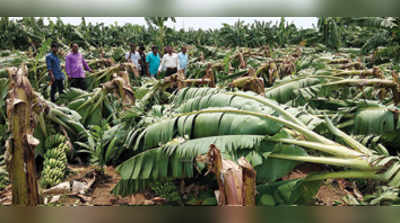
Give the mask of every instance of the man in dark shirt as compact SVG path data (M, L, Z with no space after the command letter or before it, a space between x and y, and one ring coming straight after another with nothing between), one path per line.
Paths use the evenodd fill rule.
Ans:
M140 58L139 63L141 67L140 75L143 77L147 74L147 70L145 69L147 69L146 60L145 47L142 45L140 45L139 49L139 53L141 57L141 60Z
M52 43L51 46L51 53L50 53L46 56L46 60L47 68L49 73L51 89L50 94L52 103L53 102L55 102L55 95L58 88L59 95L63 93L63 89L64 87L63 82L64 78L64 74L61 70L60 61L57 55L58 53L58 46L56 43Z

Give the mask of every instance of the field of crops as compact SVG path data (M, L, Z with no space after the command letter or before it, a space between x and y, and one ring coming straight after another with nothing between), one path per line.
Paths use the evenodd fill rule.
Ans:
M66 25L59 21L45 26L41 20L30 18L14 21L2 17L0 26L0 205L18 204L33 205L40 203L46 205L246 205L274 206L281 205L392 205L400 203L399 110L400 94L399 67L400 18L372 18L320 18L317 29L300 30L284 22L274 25L266 23L226 25L220 30L198 31L176 31L165 27L163 23L170 18L147 18L149 28L131 25L108 27L83 23L79 26ZM94 73L87 73L88 91L70 87L67 80L65 93L58 96L55 104L50 101L50 89L45 57L54 38L62 45L62 59L70 50L68 46L72 41L80 43L81 51ZM136 77L137 67L122 60L131 42L142 43L149 49L154 44L159 46L172 45L177 51L182 44L188 46L189 66L186 74L179 73L163 78ZM36 189L23 196L23 189L15 193L16 187L26 188L33 185Z

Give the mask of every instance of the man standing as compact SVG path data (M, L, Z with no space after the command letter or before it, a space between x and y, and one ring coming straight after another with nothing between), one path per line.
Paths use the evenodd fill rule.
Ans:
M72 44L71 45L72 51L70 54L66 56L65 63L66 72L70 81L72 87L78 88L83 90L87 89L85 77L85 73L84 69L89 72L93 72L93 71L88 65L81 54L79 52L79 48L78 44L74 43Z
M188 55L186 54L187 50L186 47L183 46L181 49L181 51L178 55L178 57L180 68L179 70L183 70L183 73L186 73L187 63L188 65Z
M168 46L167 46L166 50L167 52L163 57L161 63L158 70L158 74L160 74L161 70L165 65L166 68L166 77L171 75L177 73L178 70L180 66L179 63L177 54L172 52L172 47Z
M140 74L143 78L144 76L147 75L146 67L147 68L146 62L145 47L142 45L140 45L139 50L140 59L139 62L141 68L140 73Z
M51 45L51 53L50 53L46 56L46 60L47 68L49 73L51 89L50 93L51 101L55 103L55 95L58 88L59 95L63 94L63 90L64 86L63 87L64 74L61 70L60 63L60 61L57 54L58 54L58 46L54 41Z
M140 54L136 50L136 46L135 44L131 44L130 46L130 50L127 54L126 52L125 58L127 61L133 63L136 67L139 72L141 71L141 67L139 63L139 62L141 58Z
M146 58L148 75L151 75L151 77L155 77L157 73L158 69L160 65L160 57L158 53L158 48L155 46L152 47L152 52L149 53Z

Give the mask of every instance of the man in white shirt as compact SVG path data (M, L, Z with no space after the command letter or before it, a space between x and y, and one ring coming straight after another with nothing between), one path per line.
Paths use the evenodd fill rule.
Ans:
M136 46L135 44L131 44L130 47L131 48L129 52L127 54L126 52L125 58L127 61L133 63L135 65L139 72L141 71L140 61L141 57L139 53L139 52L136 51Z
M165 66L166 68L166 73L165 75L166 77L176 73L180 67L179 63L178 56L177 54L172 52L172 48L169 46L167 46L166 50L167 52L163 57L158 70L158 75L160 75L160 73L163 67Z

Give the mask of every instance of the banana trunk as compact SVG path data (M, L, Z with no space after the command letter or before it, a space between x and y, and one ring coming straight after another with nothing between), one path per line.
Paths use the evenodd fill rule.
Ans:
M19 69L14 68L8 69L10 82L9 91L9 95L7 101L7 116L8 116L11 133L7 149L9 157L7 157L8 168L10 173L12 186L12 204L19 206L35 206L39 204L40 200L36 178L36 173L34 149L40 142L33 135L34 127L32 123L33 119L32 112L32 103L34 96L31 84L26 76L27 72L26 66L24 66Z

